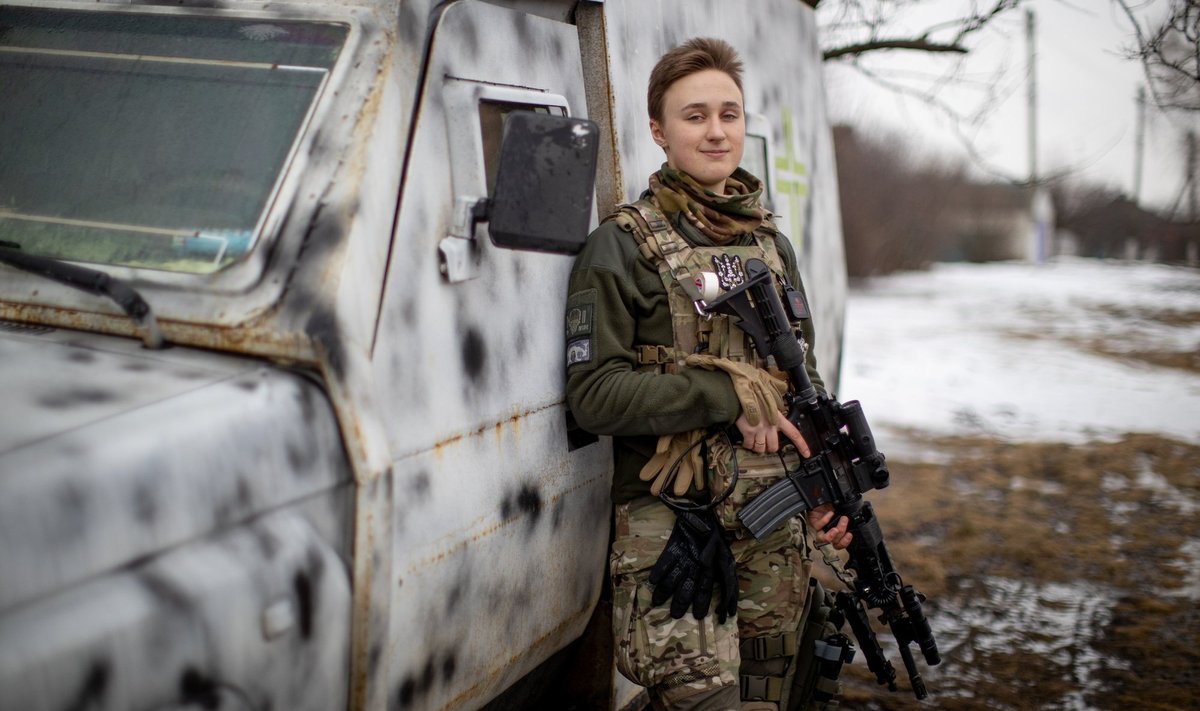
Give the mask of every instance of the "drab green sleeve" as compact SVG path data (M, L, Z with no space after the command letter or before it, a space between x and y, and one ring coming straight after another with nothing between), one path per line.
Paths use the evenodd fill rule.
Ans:
M610 222L596 229L576 261L568 286L566 335L568 403L579 425L593 433L623 436L667 434L734 422L741 409L728 376L719 372L691 368L676 374L637 371L636 345L671 345L673 341L670 312L665 288L653 264L639 254L634 237Z

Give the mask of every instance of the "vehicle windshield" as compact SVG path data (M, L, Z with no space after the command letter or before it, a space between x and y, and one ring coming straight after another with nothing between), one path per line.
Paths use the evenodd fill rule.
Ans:
M76 261L193 273L211 273L236 261L253 246L301 134L348 34L342 24L103 12L81 12L0 6L0 240L15 243L25 252Z

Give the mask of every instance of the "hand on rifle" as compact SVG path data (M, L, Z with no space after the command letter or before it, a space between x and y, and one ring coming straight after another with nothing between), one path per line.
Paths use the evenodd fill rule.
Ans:
M834 511L832 505L825 504L807 512L808 522L812 530L817 531L816 536L818 543L831 543L835 549L842 550L848 548L853 536L848 531L849 520L846 516L842 516L835 527L827 531L823 529L834 519Z
M794 424L781 412L776 412L773 423L760 422L758 426L751 426L744 414L738 417L736 424L743 437L742 447L758 453L775 452L780 449L780 438L781 434L794 445L800 455L806 458L811 456L811 450ZM818 543L831 543L835 549L842 550L848 547L853 536L847 532L849 521L847 517L842 516L835 527L827 531L823 529L834 520L833 506L827 504L808 511L807 516L810 527L817 532L816 536Z
M782 412L776 411L772 423L762 420L756 425L751 424L745 413L739 416L735 423L742 436L742 447L761 454L777 452L786 441L781 440L781 434L795 446L802 457L811 457L811 451L798 429L786 417Z

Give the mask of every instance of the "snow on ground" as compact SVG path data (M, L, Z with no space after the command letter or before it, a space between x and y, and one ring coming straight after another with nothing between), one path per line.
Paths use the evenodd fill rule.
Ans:
M930 271L904 273L867 281L852 288L849 295L840 400L860 399L884 453L904 445L903 427L938 434L985 434L1018 441L1078 442L1133 432L1151 432L1200 443L1200 377L1193 371L1150 363L1121 353L1196 353L1200 346L1200 270L1162 265L1064 258L1048 263L936 264Z

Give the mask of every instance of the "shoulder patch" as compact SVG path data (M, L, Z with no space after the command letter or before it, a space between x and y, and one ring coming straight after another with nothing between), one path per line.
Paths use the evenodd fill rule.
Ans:
M590 363L592 360L592 338L589 336L570 340L567 344L567 367L583 363Z
M579 364L591 363L593 359L593 342L594 310L598 292L594 287L571 294L568 299L565 316L566 358L568 367Z

